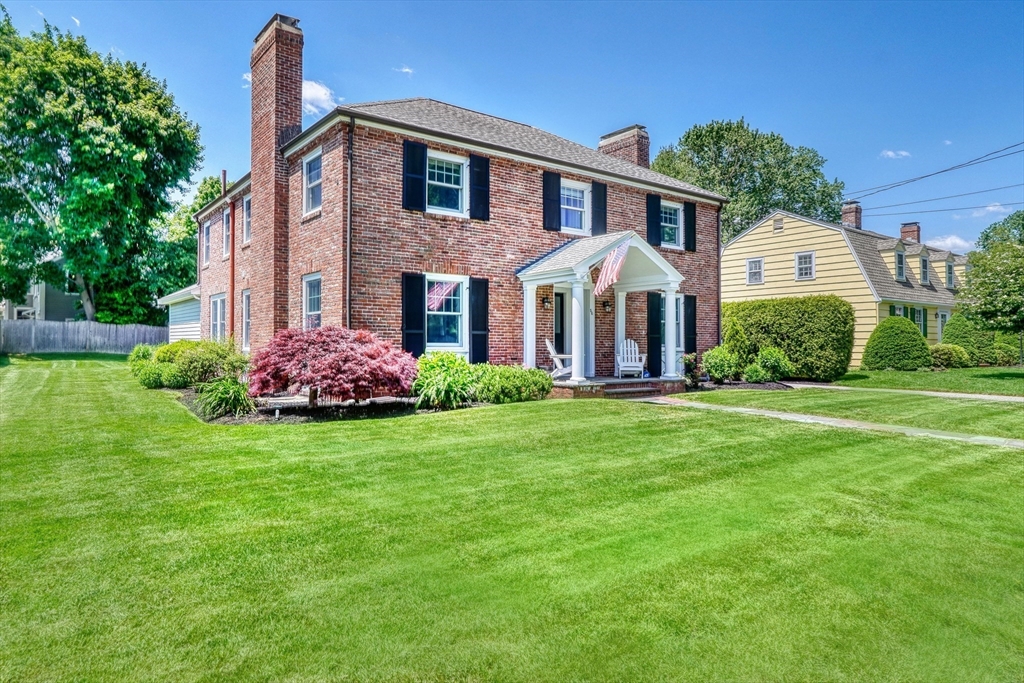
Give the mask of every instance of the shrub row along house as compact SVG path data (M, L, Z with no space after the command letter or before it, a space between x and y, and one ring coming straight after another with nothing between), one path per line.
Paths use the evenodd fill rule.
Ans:
M856 317L851 367L858 368L867 339L879 322L889 316L904 316L912 321L931 345L941 341L943 327L954 311L956 291L962 281L967 265L966 256L928 247L920 242L920 223L902 223L900 237L896 238L862 229L860 204L851 200L843 205L842 224L833 224L777 210L731 241L722 250L722 302L730 302L818 294L835 294L847 300L854 308Z
M435 350L452 350L475 362L551 367L554 355L565 355L571 383L613 374L621 340L635 339L653 377L678 379L680 354L714 347L719 338L719 211L726 198L649 170L649 138L643 126L632 126L603 137L595 150L535 128L425 98L340 106L302 131L302 33L295 19L277 14L258 35L251 55L252 81L251 171L199 212L199 283L165 299L180 336L192 336L197 322L202 338L234 337L243 350L258 350L280 329L334 325L371 330L416 355ZM617 280L598 295L594 288L603 263L612 253L621 256Z

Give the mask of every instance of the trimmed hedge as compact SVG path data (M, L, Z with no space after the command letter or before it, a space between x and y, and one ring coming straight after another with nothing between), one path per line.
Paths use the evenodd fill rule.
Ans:
M960 314L953 314L946 323L942 332L942 343L947 344L952 344L960 346L968 353L972 365L983 363L993 364L997 362L996 354L993 348L995 341L995 333L981 329L973 322Z
M201 342L190 340L180 340L157 347L153 357L157 362L176 363L181 352L185 350L199 346Z
M928 345L917 326L907 318L894 316L886 318L876 326L866 344L860 369L869 370L916 370L923 367L931 367L933 361L931 352Z
M1019 349L1006 343L996 342L993 347L993 352L996 364L1000 366L1012 366L1019 363Z
M933 367L942 368L962 368L970 366L970 358L968 354L962 347L952 344L939 343L930 347Z
M731 330L735 321L741 329L750 347L744 355L752 357L763 347L773 346L781 349L794 366L793 377L830 381L837 379L848 371L852 355L855 317L853 306L836 295L816 295L814 296L781 298L723 304L723 330ZM737 344L734 331L731 336L733 345Z
M478 400L494 404L512 403L544 399L553 388L553 381L549 374L540 369L528 369L518 366L481 364L473 367L478 374L475 389L475 395Z

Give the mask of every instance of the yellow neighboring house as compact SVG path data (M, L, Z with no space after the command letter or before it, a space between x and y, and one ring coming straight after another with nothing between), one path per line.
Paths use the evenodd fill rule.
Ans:
M783 297L835 294L850 302L856 313L855 335L851 367L858 368L865 343L878 322L890 315L902 315L918 325L930 345L940 342L944 325L955 309L955 294L966 268L967 257L920 244L920 224L915 222L901 224L901 236L897 238L861 229L861 206L853 201L843 205L842 224L834 224L777 210L723 246L721 261L722 303Z

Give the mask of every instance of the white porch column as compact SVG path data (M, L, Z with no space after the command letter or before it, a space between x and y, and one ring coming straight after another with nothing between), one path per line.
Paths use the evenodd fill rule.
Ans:
M676 322L676 287L666 287L664 291L665 301L665 332L664 336L665 352L665 359L663 367L662 378L669 379L679 379L676 363L676 334L675 330Z
M616 355L616 371L617 369L617 355L625 338L626 333L625 329L626 325L626 292L615 290L614 324L615 344L614 352Z
M524 342L523 365L527 368L536 368L536 298L537 284L524 284L524 307L523 311L524 319Z
M572 366L570 381L575 382L585 382L584 350L585 346L584 331L584 282L580 279L572 281L572 342L571 346Z

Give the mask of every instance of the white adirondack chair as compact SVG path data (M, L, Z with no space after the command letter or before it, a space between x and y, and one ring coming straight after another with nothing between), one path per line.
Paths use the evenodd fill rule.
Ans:
M571 364L572 354L558 354L551 341L545 338L547 349L555 367L551 373L552 379L559 379L563 377L570 376L572 371ZM564 363L568 359L568 366Z
M617 377L621 378L625 373L634 373L642 378L647 355L641 354L635 341L631 339L626 339L620 345L619 351L616 356L616 371Z

